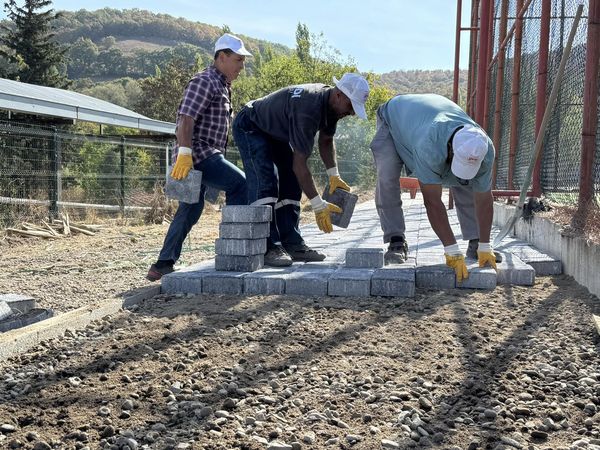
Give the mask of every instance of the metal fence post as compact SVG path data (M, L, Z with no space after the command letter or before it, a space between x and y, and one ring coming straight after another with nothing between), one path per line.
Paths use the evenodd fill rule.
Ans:
M492 178L493 187L495 190L497 183L497 167L499 159L502 119L502 102L504 86L504 75L506 56L506 48L499 48L496 83L495 88L495 105L494 118L493 141L496 152ZM508 20L508 14L509 0L502 0L499 29L499 42L502 43L505 39L507 34Z
M598 75L600 52L600 0L590 0L589 6L588 19L587 41L585 75L584 85L582 143L579 191L579 210L586 210L594 195L593 183L594 184L593 176L594 160L596 150L596 138L598 118Z
M543 0L540 29L540 40L538 64L538 69L536 99L536 119L535 128L536 140L539 132L545 110L546 100L549 48L550 31L551 9L551 0ZM532 183L532 192L534 197L538 197L542 194L541 183L541 164L543 157L543 148L535 165Z
M490 9L492 4L490 0L481 0L479 18L479 44L477 60L477 76L475 92L475 121L483 127L486 90L488 51L488 42L490 30L489 15Z
M122 135L121 139L120 150L120 190L119 203L122 217L125 217L125 139Z
M469 58L469 68L467 86L467 91L466 112L472 117L474 117L474 112L473 97L475 93L477 59L476 55L477 51L477 44L478 36L480 31L478 25L478 16L479 0L472 0L471 7L471 34Z
M62 187L62 179L61 172L62 158L60 142L58 134L58 130L54 126L53 135L53 148L51 154L52 155L51 168L53 174L51 180L50 193L49 191L50 200L49 214L50 218L57 218L59 213L59 202L61 201Z
M524 10L522 15L517 15L515 26L514 47L514 58L512 88L510 138L510 143L508 169L508 190L514 189L514 177L516 153L519 139L518 127L519 123L519 106L521 61L522 39L523 20ZM523 0L517 0L517 11L521 12L523 5Z

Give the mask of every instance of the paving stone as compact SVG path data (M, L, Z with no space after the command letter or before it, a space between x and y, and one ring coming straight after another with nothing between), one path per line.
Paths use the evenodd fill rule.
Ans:
M300 268L299 269L290 274L286 281L286 294L309 296L322 296L327 295L328 289L328 279L335 270L326 268L315 270Z
M353 248L346 250L345 259L345 264L347 268L381 268L384 264L384 250L381 248L372 248L360 247L358 248Z
M245 294L254 295L280 295L285 293L286 282L290 274L295 271L297 267L291 266L292 267L280 268L264 268L255 272L247 274L244 278L244 290Z
M26 295L16 294L0 294L0 302L6 302L11 309L15 312L21 313L25 313L32 309L36 307L36 301L31 297Z
M222 222L229 223L247 223L270 222L272 215L272 208L269 206L261 206L229 205L222 208Z
M416 271L415 280L416 286L421 288L444 289L451 289L456 287L454 270L444 264L422 265L420 263L419 258L417 258L418 264Z
M461 283L456 282L456 288L483 289L493 290L496 286L497 282L497 274L495 269L489 267L479 268L477 264L467 265L469 274L469 277Z
M415 293L415 287L416 283L415 276L416 272L414 263L391 265L375 270L371 279L371 295L389 297L414 297Z
M358 199L357 195L338 188L331 194L329 194L329 189L327 186L323 194L323 199L328 202L335 204L341 208L342 208L342 213L332 213L331 216L332 224L342 228L347 228L350 222L356 204Z
M263 223L221 223L219 228L220 232L219 237L227 239L253 239L268 238L270 231L269 222L265 222Z
M333 296L361 296L365 297L370 295L371 289L371 279L374 269L340 268L333 272L329 278L328 285L328 295Z
M203 281L202 276L198 274L194 275L186 274L180 274L175 276L171 276L172 274L168 277L161 277L161 292L166 293L175 293L198 294L202 293Z
M534 269L530 265L526 264L516 256L510 253L506 253L502 256L506 257L502 262L497 264L497 285L503 285L508 284L530 286L534 284L535 276L536 274Z
M218 255L227 255L242 256L263 255L266 253L267 247L265 238L255 239L228 239L220 238L215 240L215 253Z
M257 255L244 256L230 255L215 255L215 268L217 271L252 272L261 269L264 265L264 254Z
M0 321L6 319L14 314L13 313L13 312L9 305L5 302L4 301L0 301Z
M224 272L216 271L212 272L208 271L202 277L202 293L218 294L241 295L244 291L244 280L245 272Z
M190 204L197 203L200 198L202 176L202 172L197 170L192 169L185 178L178 180L171 177L171 171L169 170L166 183L165 184L165 195L169 198L182 202Z
M553 275L557 275L562 273L562 265L561 261L541 251L530 245L521 243L522 244L510 245L504 245L500 247L504 252L509 252L518 257L520 260L534 268L536 275L540 276Z

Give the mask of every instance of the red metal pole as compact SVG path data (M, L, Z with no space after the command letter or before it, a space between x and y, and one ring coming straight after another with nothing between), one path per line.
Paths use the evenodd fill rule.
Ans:
M502 110L502 104L504 84L504 72L506 56L505 48L499 49L495 99L494 126L493 141L496 152L492 178L493 182L493 187L496 188L497 165L498 163L501 140ZM508 22L508 14L509 0L502 0L499 30L499 39L501 43L506 37Z
M508 189L514 189L514 176L516 151L519 138L518 133L518 127L519 123L518 119L519 103L521 61L522 37L523 17L516 17L516 22L514 48L514 62L512 86L511 117L510 142L509 164L508 171ZM521 10L523 4L523 0L517 0L517 10Z
M491 2L490 4L488 21L489 19L489 29L487 45L488 45L487 54L487 58L485 62L486 72L486 79L485 84L486 88L485 92L483 128L484 130L488 130L489 118L489 100L491 92L490 93L491 66L489 66L490 59L493 53L494 33L494 13L495 15L494 6L494 2Z
M581 165L579 192L579 209L584 210L589 204L594 195L593 188L593 176L594 159L596 148L596 137L598 117L597 113L598 93L598 73L600 53L600 0L590 0L589 6L588 19L587 44L583 103L583 119Z
M536 103L536 118L535 129L536 139L538 139L538 135L543 118L546 102L549 47L550 30L551 8L551 0L544 0L542 3L542 9L540 29L540 39L538 67ZM542 194L541 181L541 165L543 154L543 148L534 168L532 183L533 196L538 197Z
M462 0L457 0L457 15L456 22L455 45L455 54L454 69L453 92L453 98L454 103L458 104L459 85L460 67L459 69L460 50L461 28L462 2Z
M478 60L477 69L476 92L475 121L483 127L485 100L487 65L488 58L487 54L488 50L488 36L490 31L489 26L489 12L491 5L491 0L481 0L479 19L480 27L479 37Z
M476 63L477 59L476 56L478 35L480 31L477 26L478 22L478 18L479 0L472 0L471 19L471 28L474 29L471 33L470 51L469 64L468 81L467 104L467 113L472 117L474 117L474 111L473 100L475 93L475 84L476 80L475 71L477 66Z
M458 104L459 85L460 69L459 65L460 55L461 22L462 10L462 0L457 0L457 13L456 22L455 45L454 79L453 88L453 98L454 103ZM449 194L448 209L453 209L454 205L452 193L452 190L449 190Z

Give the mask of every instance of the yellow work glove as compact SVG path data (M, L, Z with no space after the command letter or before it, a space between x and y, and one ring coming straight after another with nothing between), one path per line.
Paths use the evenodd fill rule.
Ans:
M186 178L189 172L193 168L192 150L187 147L179 147L176 161L171 172L171 177L177 180L180 180Z
M332 195L336 188L339 188L346 191L350 191L351 189L349 185L344 181L340 177L337 167L334 166L326 171L329 176L329 194Z
M331 213L342 213L342 209L336 205L325 201L318 195L310 200L316 218L316 222L319 229L325 233L329 233L333 231L331 219Z
M469 276L464 256L459 249L458 244L448 246L444 247L445 253L446 265L454 270L458 282L460 283Z
M484 267L488 265L496 270L497 270L496 260L496 256L494 252L489 243L481 243L481 241L478 245L478 252L477 250L478 257L478 261L479 267Z

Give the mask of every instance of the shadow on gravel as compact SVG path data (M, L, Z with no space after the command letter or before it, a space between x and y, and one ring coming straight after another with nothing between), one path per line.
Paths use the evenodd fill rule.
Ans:
M89 377L116 370L124 364L142 362L149 357L149 346L155 352L167 350L179 345L184 347L191 342L209 352L201 342L203 337L214 337L221 332L241 324L257 323L275 314L276 320L272 320L252 337L253 348L237 358L242 370L236 381L238 388L251 392L256 389L269 372L279 373L293 365L304 364L327 357L329 351L338 346L359 339L362 332L370 327L385 325L392 319L404 317L408 320L421 320L443 307L452 307L463 354L462 362L466 375L460 386L451 394L436 398L434 411L428 417L429 428L435 429L447 429L464 407L490 407L489 402L493 397L493 387L502 383L501 377L509 365L526 350L528 339L537 333L537 329L565 299L564 291L557 289L523 318L515 317L515 322L523 322L487 355L482 355L474 328L477 320L466 312L470 290L441 292L421 292L413 299L304 298L291 296L258 298L254 305L246 303L247 298L239 297L202 295L192 298L157 298L147 301L134 311L138 321L148 319L151 326L156 326L156 338L131 345L119 345L118 334L112 350L85 364L68 366L51 378L40 383L35 390L48 389L52 384L63 383L66 377L85 375ZM301 321L306 315L329 309L341 309L362 313L353 320L349 320L327 334L300 339L286 330ZM32 404L41 408L56 408L61 402L65 406L73 403L88 406L92 415L105 398L84 394L58 400L49 395L41 399L34 394L24 395L10 402L17 408ZM166 422L168 427L211 429L211 418L198 418L191 414L172 416L167 406L162 402L153 409L156 422ZM225 404L226 396L240 400L244 395L234 391L224 395L220 385L211 390L203 390L202 403L216 410L231 408ZM169 319L185 315L197 317L197 322L176 330L171 330L168 323L153 323L154 319ZM265 354L273 358L274 349L285 345L303 348L289 352L272 364L266 364ZM129 327L130 318L124 317L110 325L115 329ZM161 374L146 374L148 385L161 383ZM137 433L150 432L153 422L131 428ZM510 288L503 288L508 308L515 304ZM263 365L257 375L249 376L259 365ZM497 442L499 438L491 435L488 442ZM591 300L582 303L588 308L592 306ZM221 367L206 368L207 372L214 369L225 370ZM409 440L400 442L401 446L410 444ZM284 310L286 315L276 316ZM175 366L172 373L178 372Z

